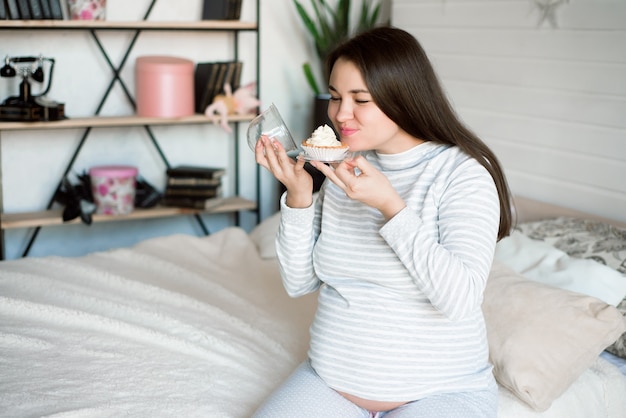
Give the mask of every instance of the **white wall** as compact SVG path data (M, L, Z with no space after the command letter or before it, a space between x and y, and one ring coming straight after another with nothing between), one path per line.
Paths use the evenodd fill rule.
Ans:
M418 38L431 58L459 114L494 150L502 161L514 193L620 220L626 222L626 3L622 0L569 0L556 9L557 27L546 21L539 25L541 14L532 0L476 0L393 0L392 24L408 30Z
M296 138L308 133L312 98L301 71L301 64L308 59L311 49L291 1L285 0L261 1L261 90L262 109L274 101ZM65 104L69 117L87 116L93 113L111 78L110 70L87 32L0 31L0 55L42 55L56 58L56 67L49 97ZM81 135L81 130L3 132L1 146L4 212L40 211L45 208ZM34 256L50 254L74 255L133 243L148 237L174 233L202 234L197 224L191 216L167 219L42 228L30 254ZM92 131L74 166L74 172L81 172L94 164L130 164L138 166L142 175L155 186L163 188L165 167L153 149L143 128L106 128ZM231 59L232 35L206 32L157 32L142 33L121 75L132 92L134 88L134 59L140 55L162 54L178 56L198 61ZM194 125L153 128L171 164L231 165L232 139L218 127ZM158 0L149 20L162 21L200 19L202 0ZM140 20L147 9L150 0L108 0L107 20ZM255 198L256 166L252 152L248 151L244 137L246 125L242 123L240 140L243 158L240 162L243 181L241 194ZM119 62L130 38L129 32L99 32L100 37L114 63ZM254 80L255 34L241 33L240 54L245 63L242 84ZM266 173L262 171L261 216L266 217L276 209L277 183ZM26 244L30 230L6 230L6 258L19 257ZM133 113L118 85L109 97L102 115L127 115ZM212 216L204 219L212 232L232 224L232 216ZM17 79L0 79L0 99L17 94ZM256 16L255 0L243 0L242 21L254 21ZM242 225L249 230L256 221L256 217L244 213ZM232 176L228 176L226 192L232 189Z

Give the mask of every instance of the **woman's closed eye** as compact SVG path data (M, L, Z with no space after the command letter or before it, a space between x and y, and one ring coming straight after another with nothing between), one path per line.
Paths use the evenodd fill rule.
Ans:
M367 104L371 102L371 99L353 99L354 103L359 104ZM331 96L329 100L334 102L338 102L342 100L341 97L337 97Z

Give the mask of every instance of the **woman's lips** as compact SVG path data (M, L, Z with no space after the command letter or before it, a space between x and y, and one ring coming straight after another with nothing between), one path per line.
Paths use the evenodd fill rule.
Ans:
M341 136L350 136L357 132L358 130L359 129L344 128L340 128L340 132Z

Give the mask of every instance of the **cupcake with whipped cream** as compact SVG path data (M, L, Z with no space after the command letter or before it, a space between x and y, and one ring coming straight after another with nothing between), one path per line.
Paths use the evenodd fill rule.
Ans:
M311 137L302 142L302 147L306 158L311 160L326 161L339 161L344 159L349 149L349 147L338 141L334 132L327 124L318 127L312 134Z

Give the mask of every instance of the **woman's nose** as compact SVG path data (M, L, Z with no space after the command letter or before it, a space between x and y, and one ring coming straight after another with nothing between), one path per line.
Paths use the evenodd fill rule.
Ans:
M344 102L342 102L342 103L338 105L335 111L335 118L338 122L342 122L351 119L353 114L352 109L350 105Z

